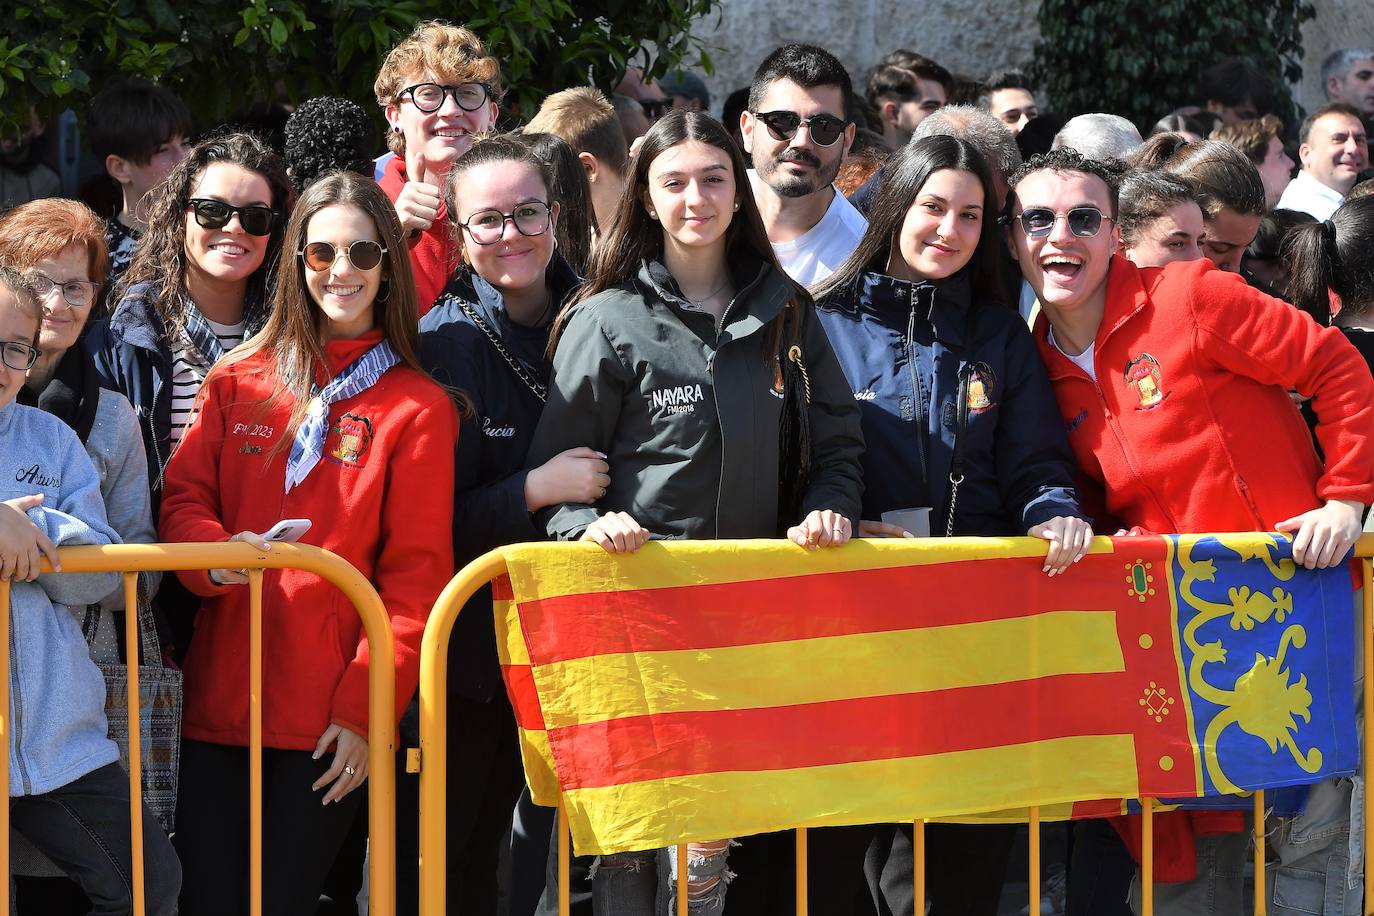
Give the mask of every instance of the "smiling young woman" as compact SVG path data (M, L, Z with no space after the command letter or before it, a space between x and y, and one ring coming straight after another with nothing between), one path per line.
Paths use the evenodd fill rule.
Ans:
M375 585L390 616L396 643L398 716L415 691L423 620L453 568L448 538L434 536L452 525L452 460L458 418L450 397L419 368L415 298L403 236L391 204L371 179L342 171L319 179L303 194L284 233L287 258L277 279L270 317L264 329L214 367L203 387L199 414L167 468L161 532L167 541L248 541L268 551L262 534L284 517L317 522L300 540L339 554ZM264 579L263 591L265 663L265 913L310 913L360 804L368 763L368 645L358 617L327 583L310 574L285 569ZM186 875L180 910L209 916L245 913L248 746L245 647L248 643L248 596L243 571L221 569L178 574L187 588L202 598L196 635L185 662L185 718L177 842Z

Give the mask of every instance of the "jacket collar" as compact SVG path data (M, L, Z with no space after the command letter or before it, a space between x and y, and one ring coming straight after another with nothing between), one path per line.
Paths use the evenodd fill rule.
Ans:
M1149 274L1122 256L1116 254L1111 261L1106 281L1107 291L1103 317L1094 340L1093 349L1100 352L1108 338L1151 302L1147 284L1160 270L1151 268ZM1081 374L1080 370L1048 340L1050 324L1047 314L1042 310L1036 322L1034 335L1052 380Z
M970 310L974 305L967 269L942 281L911 281L895 278L878 270L868 270L860 276L851 296L830 297L826 305L857 313L873 314L883 324L904 332L909 322L911 309L915 307L917 320L931 329L934 338L947 346L963 347Z
M731 337L738 339L747 337L774 319L790 299L798 294L799 288L776 264L747 251L740 251L729 256L729 266L737 287L735 299L736 306L729 327ZM641 264L636 278L662 301L680 310L701 314L706 314L688 303L668 269L659 260L645 259Z
M157 293L155 285L151 283L142 283L131 287L117 305L109 321L110 330L118 338L131 345L157 353L168 348L164 338L164 323L153 303Z
M519 330L506 312L502 293L468 266L463 266L445 292L470 304L487 323L500 330L504 336L514 330ZM549 319L543 327L548 328L562 304L568 300L580 284L581 280L562 256L555 251L544 276L553 298Z

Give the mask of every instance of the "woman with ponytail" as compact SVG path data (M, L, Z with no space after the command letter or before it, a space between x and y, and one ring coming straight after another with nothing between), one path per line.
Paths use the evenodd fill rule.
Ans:
M1374 367L1374 275L1374 196L1346 201L1327 221L1312 223L1295 228L1285 238L1283 251L1290 268L1288 289L1291 302L1320 323L1336 325L1370 365ZM1340 308L1332 316L1332 306L1338 303Z

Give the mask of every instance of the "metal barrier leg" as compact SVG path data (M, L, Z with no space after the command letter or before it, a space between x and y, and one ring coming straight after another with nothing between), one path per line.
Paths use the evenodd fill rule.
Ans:
M1029 906L1028 913L1033 914L1039 912L1041 901L1040 884L1041 862L1040 813L1038 806L1030 806L1029 811L1029 873L1028 877L1029 889Z
M566 809L560 799L558 810L558 910L559 916L570 916L570 850L571 838Z
M1142 836L1140 874L1141 886L1141 916L1153 916L1153 821L1153 799L1143 797L1140 801L1142 808Z
M262 569L250 569L248 573L250 594L250 908L251 916L262 916L263 864L263 823L262 794L263 788L262 751Z
M137 583L139 574L126 572L123 576L125 616L125 641L127 662L127 702L129 749L129 771L132 889L133 916L144 916L145 902L141 761L141 735L139 701L139 630ZM155 664L161 661L149 659L147 664Z
M913 869L914 881L913 892L915 916L924 916L925 908L925 867L926 863L925 848L925 819L916 819L913 823Z
M676 896L677 912L680 916L687 916L689 909L688 845L684 843L675 846L675 853L677 864Z
M807 836L808 832L806 828L796 828L796 835L796 916L807 916L809 908L808 889L808 849Z
M1254 916L1265 916L1266 910L1265 842L1265 794L1263 790L1259 790L1254 793L1254 807L1253 811L1254 827L1254 901L1253 908Z

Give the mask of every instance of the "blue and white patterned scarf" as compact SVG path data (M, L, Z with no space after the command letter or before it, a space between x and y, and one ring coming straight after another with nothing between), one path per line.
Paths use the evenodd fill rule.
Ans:
M388 340L382 340L346 368L321 390L316 386L312 387L313 396L305 418L296 432L288 460L285 482L285 493L302 482L316 465L322 456L327 433L329 408L331 404L348 399L366 390L376 383L385 372L399 362L399 357Z

